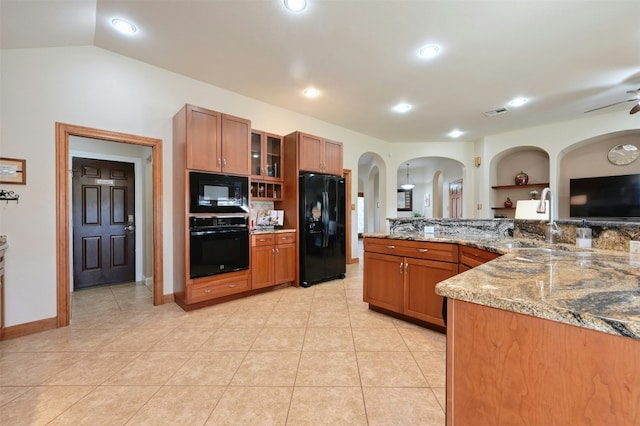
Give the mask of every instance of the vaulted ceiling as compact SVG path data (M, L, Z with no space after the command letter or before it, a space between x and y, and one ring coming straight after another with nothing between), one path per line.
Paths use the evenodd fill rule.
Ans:
M93 45L272 104L391 142L438 141L452 140L447 134L456 128L465 133L458 139L473 140L492 134L614 111L626 115L634 103L626 102L585 114L587 110L635 98L626 91L640 89L640 1L576 1L566 0L532 1L309 0L306 11L294 14L282 8L282 0L151 0L141 1L85 0L0 0L0 45L3 49ZM138 30L132 37L119 34L111 27L112 18L125 18L135 24ZM416 51L428 42L440 44L441 53L430 61L419 57ZM392 106L405 101L414 107L404 115L392 112ZM521 95L530 101L519 108L507 106L508 101ZM301 95L309 85L318 89L321 95L311 100ZM482 113L506 107L509 112L490 117Z

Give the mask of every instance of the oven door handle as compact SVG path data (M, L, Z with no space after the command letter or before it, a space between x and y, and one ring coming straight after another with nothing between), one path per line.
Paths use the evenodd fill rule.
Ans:
M210 230L212 229L206 230L201 230L199 231L191 230L190 233L193 236L199 236L219 234L234 233L248 233L248 229L243 227L244 228L235 228L231 229L229 228Z

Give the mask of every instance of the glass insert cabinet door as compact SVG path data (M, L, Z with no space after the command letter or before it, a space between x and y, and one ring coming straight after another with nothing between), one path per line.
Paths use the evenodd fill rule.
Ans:
M252 176L260 179L273 180L281 180L282 172L282 137L264 132L253 130L251 136L251 170Z

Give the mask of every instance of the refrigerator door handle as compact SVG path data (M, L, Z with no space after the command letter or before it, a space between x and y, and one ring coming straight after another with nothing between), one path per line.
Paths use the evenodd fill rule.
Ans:
M328 218L329 220L328 211L328 192L322 192L322 203L323 201L322 214L323 242L322 247L328 247L328 228L329 224Z

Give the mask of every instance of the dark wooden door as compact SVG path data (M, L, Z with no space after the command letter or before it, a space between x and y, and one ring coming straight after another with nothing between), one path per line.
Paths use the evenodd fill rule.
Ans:
M132 163L117 162L73 157L72 163L73 174L72 183L74 288L79 289L106 284L135 281L134 167Z

